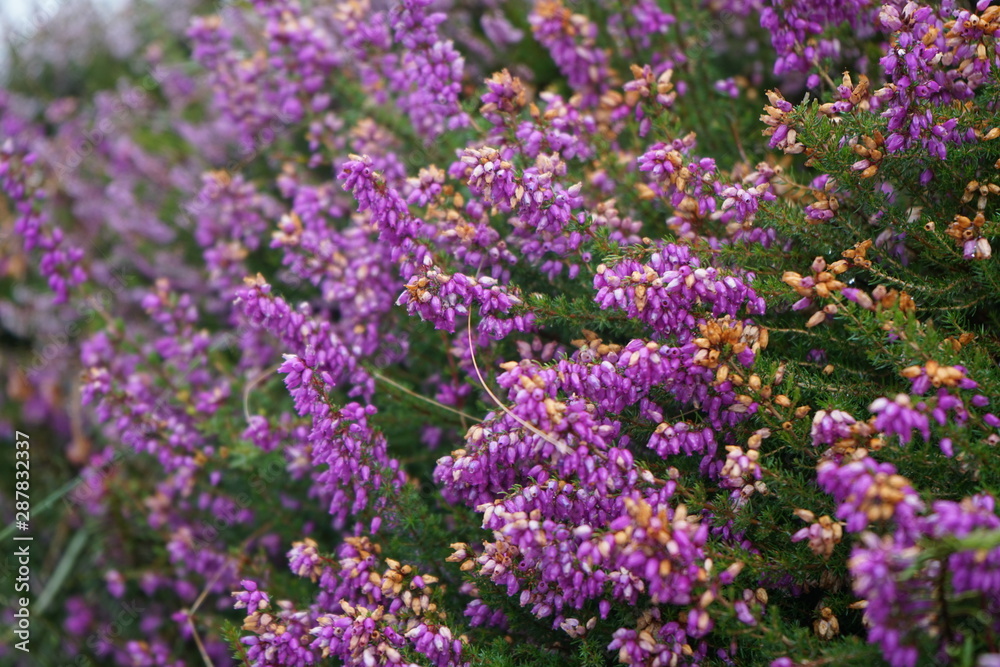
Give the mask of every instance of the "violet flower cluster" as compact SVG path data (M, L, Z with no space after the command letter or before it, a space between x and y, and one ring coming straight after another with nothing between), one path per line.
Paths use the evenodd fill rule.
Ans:
M204 664L261 667L514 664L730 665L1000 663L1000 539L996 346L998 319L996 108L1000 6L987 1L771 0L479 3L264 0L217 4L212 15L190 16L189 4L152 1L118 16L94 60L89 27L61 17L15 52L0 110L0 431L58 465L13 482L45 500L30 525L54 546L35 579L47 581L37 619L65 631L37 640L43 660L93 660L124 667ZM68 84L66 64L110 72ZM0 661L22 657L0 641Z

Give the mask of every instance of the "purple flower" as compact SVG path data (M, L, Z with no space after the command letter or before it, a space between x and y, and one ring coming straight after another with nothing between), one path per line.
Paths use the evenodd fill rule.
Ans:
M876 415L875 428L889 435L898 435L904 444L910 443L914 429L920 432L926 442L930 437L930 429L927 415L920 411L921 404L913 406L908 394L898 394L893 400L883 397L876 399L869 408Z

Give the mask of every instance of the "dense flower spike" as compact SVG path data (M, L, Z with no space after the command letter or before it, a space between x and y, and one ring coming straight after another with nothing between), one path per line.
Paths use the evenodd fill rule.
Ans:
M239 175L233 176L224 171L203 174L201 189L196 199L185 206L185 212L192 216L195 238L204 251L205 262L209 269L213 287L220 292L233 294L248 273L245 260L247 255L258 248L269 221L279 211L276 202L258 192Z
M870 0L852 0L845 2L826 0L795 0L790 3L769 0L761 11L761 26L769 31L777 56L774 66L775 75L793 71L810 72L825 59L838 59L842 57L840 40L818 37L829 27L847 24L852 30L870 34L873 30L872 17L876 4ZM809 87L817 87L820 78L813 73Z
M575 14L559 0L537 0L529 19L535 38L548 49L551 56L566 77L570 86L576 91L584 94L585 102L593 105L606 89L609 75L606 53L596 45L597 26L582 14Z
M241 582L244 590L234 592L234 608L248 611L243 627L257 635L243 638L241 643L251 648L246 655L253 665L301 665L332 657L346 665L417 665L403 658L403 652L414 651L438 667L463 667L470 664L462 660L463 644L442 621L445 617L427 597L437 577L416 574L411 567L380 556L381 548L366 538L349 538L340 550L337 562L320 556L315 541L309 539L294 545L288 556L292 568L298 575L320 580L323 590L316 603L328 606L332 593L347 593L326 612L298 611L287 601L279 602L278 609L273 609L268 594L260 591L256 582L248 580Z
M47 208L48 193L39 185L42 175L35 165L39 158L21 141L14 142L16 138L3 133L0 137L0 189L9 200L14 218L13 231L20 235L25 251L31 251L37 247L44 251L39 263L39 271L48 281L49 288L54 292L57 304L69 299L70 290L84 282L88 278L81 262L85 251L66 242L63 230L50 224Z
M629 316L645 322L658 334L665 337L676 336L680 342L687 342L694 335L697 325L707 313L715 317L729 316L734 318L743 308L749 313L763 313L765 303L740 277L729 275L713 267L702 267L700 260L685 247L672 244L659 244L651 249L651 254L646 262L627 260L611 266L599 265L593 286L598 290L595 300L604 308L616 307L627 311Z
M424 10L430 5L430 0L405 0L395 9L390 11L395 41L403 46L405 50L389 79L396 91L407 91L399 97L398 104L409 114L415 130L430 140L446 130L452 130L469 125L469 119L459 104L464 59L454 48L451 40L442 40L438 35L438 27L447 17L443 12L428 13Z
M959 12L952 22L945 11L936 11L933 7L907 2L901 9L889 4L882 8L879 19L883 26L894 33L893 46L880 61L889 85L874 94L886 105L882 114L889 119L886 150L894 152L920 144L929 156L943 159L947 154L947 145L975 139L975 135L958 127L958 119L935 120L932 107L970 98L990 70L990 62L979 53L983 33L974 27L979 18L973 21L971 12Z
M893 520L903 528L910 528L917 514L923 507L918 495L905 478L899 475L890 463L878 464L869 457L838 464L832 461L823 461L817 469L817 480L822 488L833 496L839 504L837 516L846 522L846 529L851 532L859 532L871 523Z
M296 311L281 297L273 295L271 287L259 275L255 278L247 278L245 287L237 292L237 304L252 326L265 329L277 337L300 358L327 388L331 389L350 384L350 395L370 395L374 388L373 381L355 356L331 329L330 323L311 317L307 308ZM297 401L301 413L309 400ZM300 368L296 370L300 375L304 370Z

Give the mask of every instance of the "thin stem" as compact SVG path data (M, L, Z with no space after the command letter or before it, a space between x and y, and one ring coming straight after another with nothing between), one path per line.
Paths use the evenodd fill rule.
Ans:
M475 344L472 335L472 311L471 307L468 311L467 331L470 350L470 356L478 379L482 387L499 408L525 428L529 430L556 447L560 452L564 454L568 453L568 447L565 443L555 439L511 411L503 403L493 392L488 386L478 366L475 355Z
M372 376L377 379L395 388L409 396L433 405L441 409L452 413L464 419L480 421L480 419L470 414L443 404L433 399L426 397L411 390L378 372L372 370Z
M279 369L281 365L280 363L267 369L257 376L246 385L243 392L243 409L245 418L249 426L249 424L251 417L249 410L249 394L254 387L264 379Z

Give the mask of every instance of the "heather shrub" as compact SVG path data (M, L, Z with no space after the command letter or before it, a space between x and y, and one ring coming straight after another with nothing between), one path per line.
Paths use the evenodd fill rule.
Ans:
M990 3L787 0L536 2L265 0L211 3L146 1L102 19L70 1L37 26L10 34L7 80L0 94L0 371L4 540L32 535L29 576L13 554L4 561L2 656L12 664L157 666L456 665L976 665L1000 665L999 417L1000 271L992 255L1000 190L998 7ZM16 462L25 433L30 444L30 518L21 523ZM30 641L15 614L29 595Z

